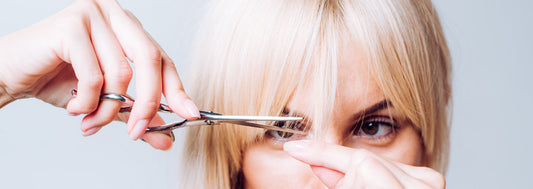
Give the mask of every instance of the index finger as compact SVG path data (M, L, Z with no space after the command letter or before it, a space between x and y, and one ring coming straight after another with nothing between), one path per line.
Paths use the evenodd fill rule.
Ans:
M297 141L292 141L284 143L284 150L290 154L293 157L298 160L311 165L329 168L345 173L349 170L351 166L347 166L358 162L353 162L352 156L355 152L356 149L346 147L322 142L306 140L299 140Z
M181 117L190 120L195 119L200 117L198 108L196 106L185 92L180 78L177 71L174 63L170 57L166 53L162 47L148 34L146 35L159 50L161 52L162 60L162 85L163 93L165 96L169 105L173 110L177 114ZM127 15L139 25L141 25L139 20L129 11L125 11Z
M112 28L116 35L125 52L126 56L130 58L134 64L136 76L137 101L133 108L131 116L128 122L128 131L132 139L136 140L144 133L149 121L154 116L156 111L159 106L162 90L167 97L170 107L182 117L188 119L194 119L199 117L198 109L185 93L178 75L173 63L161 48L143 28L136 18L130 12L123 10L116 2L109 6L116 15L109 17Z
M162 54L160 51L145 32L141 25L132 20L116 1L101 1L107 11L103 11L108 13L107 17L112 28L127 57L133 62L134 66L136 82L136 93L137 99L134 105L129 119L127 124L128 132L133 140L136 140L144 134L145 130L149 123L155 115L160 103L162 90Z

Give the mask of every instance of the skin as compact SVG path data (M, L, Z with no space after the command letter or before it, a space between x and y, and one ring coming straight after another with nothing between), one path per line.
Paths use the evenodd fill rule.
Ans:
M156 133L144 134L146 127L164 124L163 120L156 114L162 94L166 97L169 105L178 115L186 119L195 119L199 117L198 109L184 91L180 79L173 62L170 58L143 28L135 16L120 6L115 0L80 0L57 14L30 27L0 38L0 91L1 107L7 103L17 99L35 97L56 106L66 108L71 115L87 114L81 124L82 135L87 136L94 134L104 126L114 120L127 121L127 130L134 141L141 137L157 149L169 149L172 144L170 133ZM111 100L100 101L100 94L106 93L126 94L133 72L128 60L132 62L135 69L137 99L131 114L117 114L121 105L119 102ZM77 89L77 96L72 97L71 89Z
M445 188L445 182L443 176L434 170L426 167L420 167L423 149L420 136L408 120L391 106L363 116L368 120L375 116L395 123L398 128L386 137L374 138L353 133L354 128L359 122L355 115L386 99L375 81L369 74L368 65L360 58L355 47L346 46L340 56L338 75L338 90L332 118L327 120L328 127L321 140L317 141L305 140L307 136L294 136L287 138L281 138L273 132L267 132L264 140L250 145L244 151L242 166L245 183L245 188L393 188ZM296 90L286 108L298 113L307 112L313 112L309 102L313 101L311 90L307 85ZM391 127L382 126L383 131ZM312 120L312 115L306 118Z

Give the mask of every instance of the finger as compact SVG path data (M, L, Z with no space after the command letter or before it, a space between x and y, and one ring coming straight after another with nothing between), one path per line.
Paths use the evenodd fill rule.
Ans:
M353 163L352 160L352 155L356 149L349 148L317 141L301 140L296 141L292 141L284 143L284 151L288 152L294 158L308 164L315 166L319 166L328 168L336 170L345 173L349 170L349 165Z
M132 71L120 45L108 25L105 21L103 15L99 13L91 15L91 36L104 78L103 92L106 93L121 94L125 94L132 76ZM85 117L82 122L82 131L88 130L94 127L100 127L107 124L112 121L119 110L121 103L114 100L103 100L96 111Z
M347 173L343 179L335 188L397 188L405 188L394 174L377 158L370 157L362 160L358 164L349 166L351 170Z
M86 137L89 136L90 136L98 132L102 127L93 127L89 129L88 129L85 131L82 130L82 135Z
M196 119L200 117L198 108L192 101L188 95L186 94L179 76L174 63L161 46L148 34L146 34L150 39L155 46L159 49L162 55L162 82L163 92L171 109L175 112L181 117L189 120ZM139 25L141 25L138 19L129 11L125 11L127 15Z
M64 57L65 61L71 63L77 79L78 79L77 94L68 104L67 107L68 112L72 114L87 114L92 112L97 109L99 101L100 93L103 82L103 77L92 43L88 36L87 29L84 25L80 31L76 32L72 32L71 36L64 42L68 45L63 47L68 54Z
M134 64L136 75L136 90L137 100L133 107L128 123L128 132L133 140L136 140L142 136L145 131L148 124L155 114L160 103L162 89L161 68L162 60L161 53L145 33L143 28L134 21L129 18L116 1L101 1L100 4L105 4L102 8L111 15L108 16L111 28L115 34L126 55Z
M317 141L300 140L302 141L293 141L285 143L284 148L291 156L298 160L316 167L319 166L339 171L346 174L343 178L343 185L347 183L356 183L354 179L359 183L363 182L367 185L381 187L379 180L375 180L376 177L381 178L381 184L385 184L389 187L394 186L406 186L416 188L429 186L427 184L409 175L394 162L380 158L365 150L355 149ZM331 187L338 185L338 177L331 177L333 171L329 170L325 175L319 172L317 175L325 184ZM336 183L334 186L332 183Z
M394 175L399 178L403 185L409 188L418 188L431 186L433 188L445 188L445 179L443 175L436 171L428 167L423 167L413 166L393 161L382 160L383 162Z
M151 133L145 133L142 137L143 140L148 143L153 147L157 149L163 150L167 150L171 148L174 140L174 136L171 130L167 132L161 133L157 132ZM150 126L155 126L164 125L165 123L161 117L157 114L156 115L152 120L150 123ZM115 118L115 120L124 122L128 120L130 114L128 113L119 113Z
M154 148L162 150L169 150L172 146L173 140L173 136L172 131L169 131L164 133L156 132L145 133L142 137L143 140L148 143ZM165 123L162 118L158 115L156 113L156 116L151 121L149 125L152 126L157 126L164 125Z
M191 120L196 119L200 117L199 111L197 107L187 94L186 94L184 89L180 78L177 72L175 65L168 55L160 48L163 53L162 72L162 82L163 92L171 109L175 112L181 117L185 119Z

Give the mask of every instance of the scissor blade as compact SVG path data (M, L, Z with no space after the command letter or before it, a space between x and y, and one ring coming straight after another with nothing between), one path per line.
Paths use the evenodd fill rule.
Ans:
M209 114L206 114L202 115L203 120L204 119L218 120L237 121L292 121L303 120L303 118L301 117L288 117L268 116L247 116L227 115L219 115Z
M255 123L244 121L225 121L223 120L219 122L221 122L230 123L239 125L252 127L259 128L263 128L263 129L279 131L291 133L304 135L308 134L305 132L300 130L296 130L287 128L283 128L270 125L267 125Z

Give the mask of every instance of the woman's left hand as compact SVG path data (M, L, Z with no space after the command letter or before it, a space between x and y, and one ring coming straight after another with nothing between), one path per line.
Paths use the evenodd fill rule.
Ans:
M290 154L293 158L310 165L313 171L324 184L329 188L439 188L437 189L445 188L445 179L439 172L427 167L420 167L408 165L386 159L378 156L364 149L356 149L317 141L301 140L284 143L284 150Z

